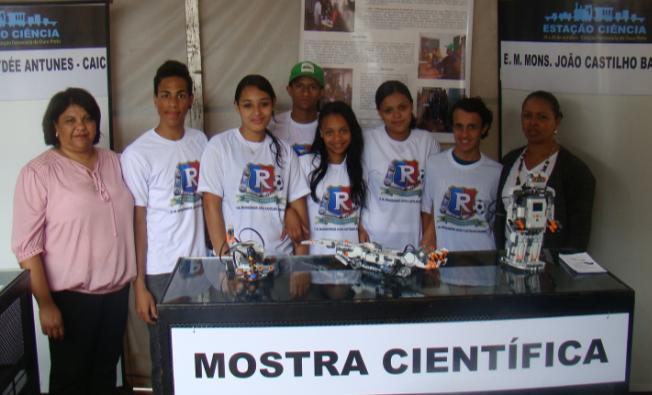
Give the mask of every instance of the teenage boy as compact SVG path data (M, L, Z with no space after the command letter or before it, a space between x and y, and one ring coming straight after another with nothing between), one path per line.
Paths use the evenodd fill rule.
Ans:
M193 100L193 83L186 66L180 62L168 60L159 67L154 78L154 103L159 115L159 122L156 127L147 131L126 148L121 158L124 179L133 195L135 203L134 228L136 252L137 274L134 284L136 310L141 319L148 324L152 365L152 385L155 394L162 393L161 365L156 324L158 315L156 305L161 301L165 287L178 258L182 256L206 256L207 250L204 239L204 227L201 195L197 192L200 158L208 140L203 132L183 126Z
M447 151L431 156L426 167L426 187L422 201L422 210L430 220L424 231L431 242L438 248L446 248L452 251L475 250L495 250L495 244L492 232L494 219L498 184L501 168L500 164L482 154L480 150L480 141L487 136L492 120L492 113L480 98L463 98L452 106L451 113L455 146Z
M292 101L292 106L291 110L278 115L270 126L271 132L277 137L287 142L299 156L309 153L317 127L319 102L323 94L324 80L324 72L320 66L310 61L303 61L294 65L291 71L288 85L286 89Z

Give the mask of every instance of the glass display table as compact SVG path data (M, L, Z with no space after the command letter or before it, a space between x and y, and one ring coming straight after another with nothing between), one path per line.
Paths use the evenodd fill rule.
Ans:
M544 271L533 274L517 272L499 263L496 251L450 254L447 265L435 271L417 270L404 279L350 269L331 256L291 257L270 257L276 268L271 276L255 282L240 280L226 270L226 258L180 258L159 308L159 336L163 360L164 388L166 394L263 393L268 394L310 393L315 394L419 394L463 392L486 393L588 393L618 393L627 390L634 300L634 291L611 274L576 275L549 253Z

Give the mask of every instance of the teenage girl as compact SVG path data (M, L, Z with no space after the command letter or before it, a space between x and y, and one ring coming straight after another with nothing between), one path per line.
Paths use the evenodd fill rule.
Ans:
M358 229L360 214L360 208L364 205L366 196L366 185L363 179L363 172L361 162L363 146L362 130L351 108L345 102L337 101L328 103L321 109L318 120L317 132L312 145L312 154L302 156L300 160L301 166L310 187L310 194L307 199L311 238L316 239L324 239L358 241ZM315 245L310 247L310 254L332 254L334 251Z
M432 133L415 128L415 118L412 112L413 100L408 88L401 81L386 81L376 90L375 99L378 113L383 122L381 126L363 132L365 147L363 154L363 161L368 191L366 205L362 213L362 225L360 231L360 241L371 240L389 248L402 249L409 245L416 247L422 245L421 234L422 225L420 209L426 161L430 154L439 152L439 146Z
M310 192L299 168L298 160L288 145L271 134L267 128L272 117L276 98L273 88L265 77L258 75L247 75L239 83L236 89L234 103L241 120L241 126L218 134L209 141L202 157L198 190L203 192L205 218L210 238L216 253L223 253L226 248L225 240L227 230L233 229L235 237L242 241L250 240L262 243L266 254L291 254L292 242L282 235L286 207L291 207L303 223L307 223L307 211L304 197ZM296 244L294 252L299 254L307 252L307 247Z

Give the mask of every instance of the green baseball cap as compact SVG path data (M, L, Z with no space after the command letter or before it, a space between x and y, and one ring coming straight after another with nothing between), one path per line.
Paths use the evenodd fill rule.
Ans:
M322 68L318 65L312 62L308 61L301 61L293 66L290 75L289 79L289 83L292 83L296 78L304 76L314 78L322 88L324 85L324 73Z

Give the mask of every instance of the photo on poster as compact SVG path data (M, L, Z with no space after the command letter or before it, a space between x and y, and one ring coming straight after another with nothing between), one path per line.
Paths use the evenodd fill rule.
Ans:
M436 79L463 80L465 76L466 35L440 35L420 34L419 50L418 79Z
M324 68L324 77L325 83L322 104L335 101L342 101L351 106L352 100L353 68Z
M452 133L452 121L450 117L450 108L459 100L465 96L465 90L456 88L426 87L421 87L417 93L417 127L431 132L440 133Z
M355 0L305 0L304 15L304 31L339 32L354 32L355 10Z

